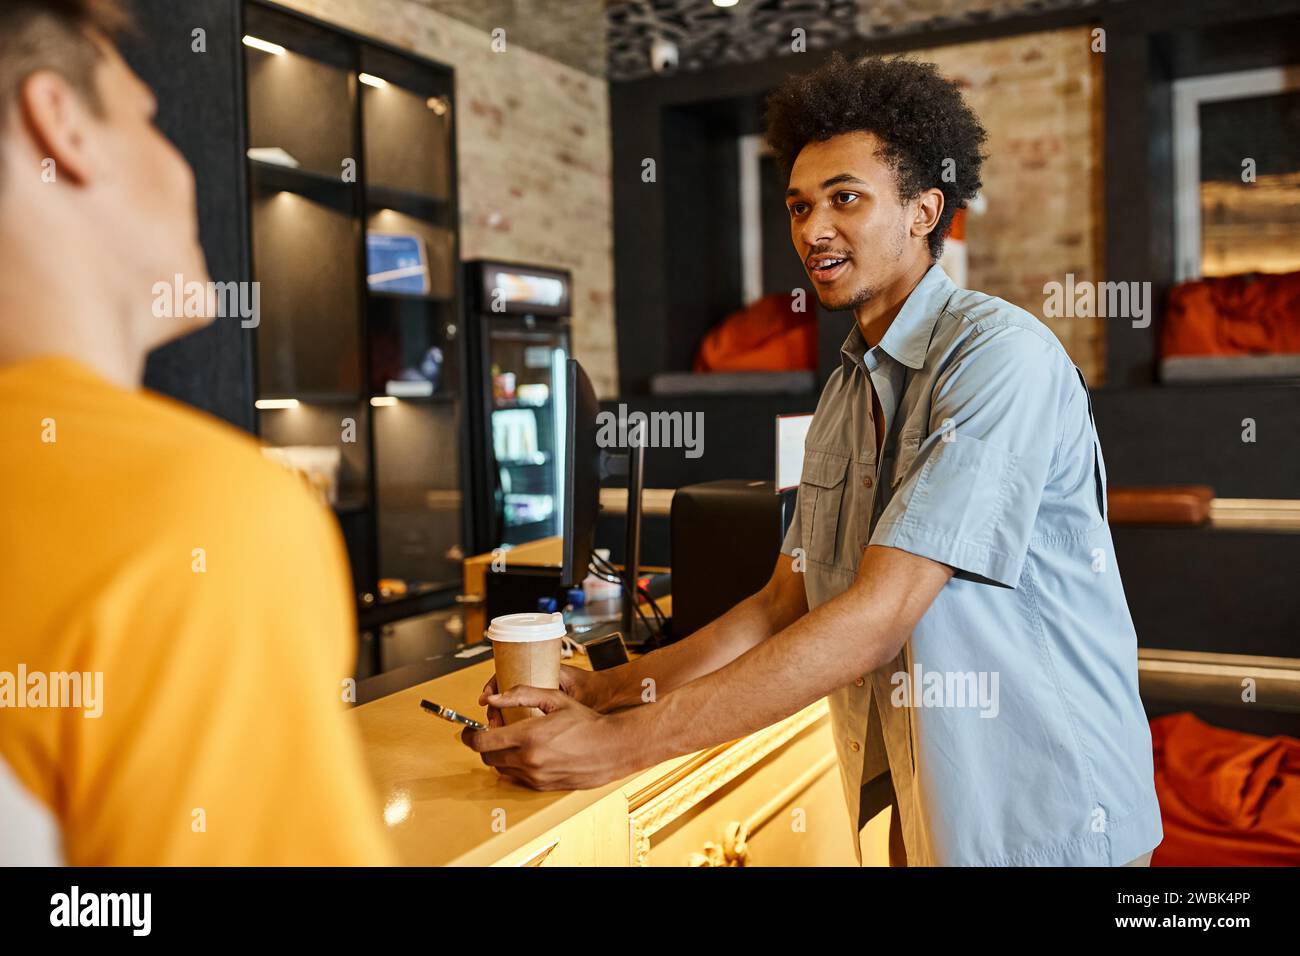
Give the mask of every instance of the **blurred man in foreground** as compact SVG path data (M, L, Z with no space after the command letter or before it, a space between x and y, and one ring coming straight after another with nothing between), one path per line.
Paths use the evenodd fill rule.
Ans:
M341 701L355 650L351 589L341 541L327 513L291 475L262 458L254 441L223 424L139 388L147 352L210 321L168 298L178 284L210 282L197 233L193 172L153 124L155 98L121 58L109 38L129 25L115 3L104 0L6 0L0 11L0 542L0 601L7 619L0 633L0 863L108 865L209 864L383 864L391 861L355 735Z

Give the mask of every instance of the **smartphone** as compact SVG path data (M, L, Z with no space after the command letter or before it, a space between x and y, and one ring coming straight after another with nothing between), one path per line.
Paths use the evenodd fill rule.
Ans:
M477 730L488 730L487 725L460 714L449 708L443 707L426 699L421 699L421 708L432 714L450 722L462 724Z

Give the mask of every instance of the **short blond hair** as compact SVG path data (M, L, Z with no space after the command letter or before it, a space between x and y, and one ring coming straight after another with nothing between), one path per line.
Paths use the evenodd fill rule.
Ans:
M95 79L95 68L102 55L94 40L96 34L114 40L132 27L131 19L117 0L0 0L0 138L5 137L4 118L23 81L34 72L48 68L61 74L97 113L103 109Z

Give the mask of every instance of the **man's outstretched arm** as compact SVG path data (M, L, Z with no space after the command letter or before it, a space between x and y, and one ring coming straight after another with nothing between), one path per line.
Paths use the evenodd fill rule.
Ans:
M661 697L658 702L602 717L558 691L519 687L490 698L494 706L535 706L545 711L545 716L486 731L465 730L461 738L502 774L537 789L574 789L595 787L667 759L742 737L778 721L893 659L953 572L951 567L896 549L872 545L866 549L853 586L729 663Z
M618 716L640 720L645 752L640 762L646 765L747 735L784 718L893 659L953 572L948 566L897 549L874 546L865 550L854 585L726 666L665 696L657 707Z
M793 558L782 553L777 559L772 575L764 587L685 639L608 671L610 686L608 700L598 709L606 711L642 703L645 680L654 680L655 697L660 697L730 663L749 650L787 627L807 612L803 575L793 570Z

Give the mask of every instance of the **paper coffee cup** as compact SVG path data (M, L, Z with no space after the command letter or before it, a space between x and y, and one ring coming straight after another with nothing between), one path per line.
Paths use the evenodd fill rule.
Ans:
M515 686L522 685L541 688L559 689L562 639L566 632L562 614L537 612L512 614L494 618L489 625L487 635L493 646L498 691L504 692ZM543 714L540 709L531 707L502 708L503 721L507 724Z

